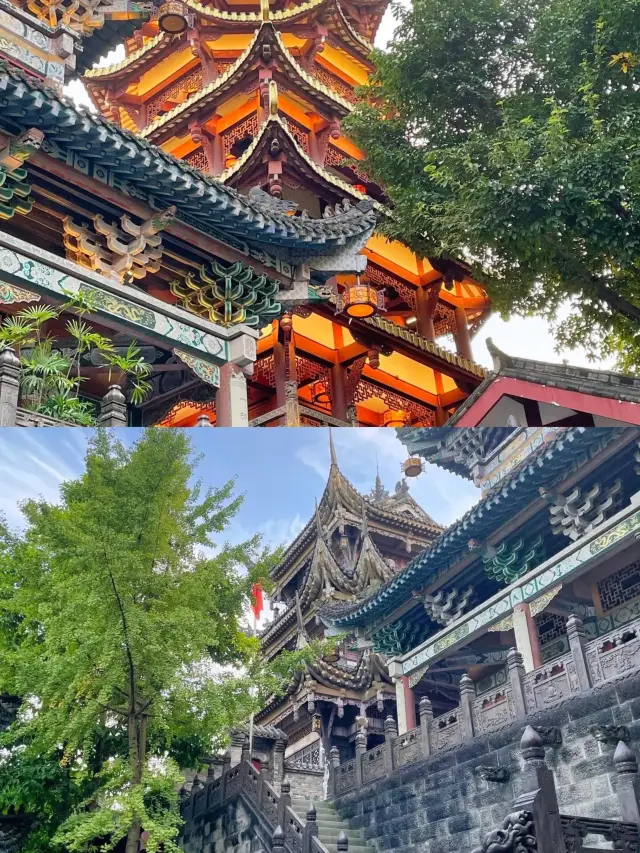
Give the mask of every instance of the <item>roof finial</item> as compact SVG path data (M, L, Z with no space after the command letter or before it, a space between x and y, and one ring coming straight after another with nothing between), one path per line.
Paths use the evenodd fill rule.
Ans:
M379 472L379 465L378 456L376 452L376 474L375 485L371 492L371 499L375 501L380 500L389 496L388 491L384 487Z
M298 630L296 642L296 649L299 650L308 646L309 644L308 636L304 624L298 590L296 591L295 598L297 628Z
M315 518L317 532L320 534L321 538L323 533L322 522L320 516L318 502L316 498L315 505L315 512L314 516Z
M329 436L330 450L331 466L337 467L338 464L337 459L333 436L331 428L329 428Z

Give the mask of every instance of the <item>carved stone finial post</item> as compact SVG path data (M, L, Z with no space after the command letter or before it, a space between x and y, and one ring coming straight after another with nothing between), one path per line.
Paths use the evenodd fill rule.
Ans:
M395 719L390 715L386 717L384 724L386 761L387 774L391 774L395 768L394 749L394 742L398 735L398 728Z
M461 720L460 719L462 740L464 741L473 739L474 731L472 705L475 695L475 687L471 678L465 672L460 680L460 698Z
M18 406L21 364L12 348L6 348L0 354L0 427L15 426Z
M251 759L250 744L249 735L247 734L244 738L242 745L241 752L241 762L250 761Z
M231 753L228 749L223 755L222 770L223 775L230 769L231 765Z
M341 830L338 836L337 841L337 849L338 853L347 853L349 844L347 836L343 830Z
M359 787L363 782L363 767L362 765L363 757L367 750L367 737L364 731L361 728L356 735L355 740L356 782Z
M273 767L272 782L276 790L279 790L284 777L284 756L286 745L286 741L281 736L275 740L273 751Z
M434 718L432 704L427 696L423 696L420 701L419 707L422 753L423 757L428 757L431 753L431 725Z
M234 767L242 761L242 755L245 743L245 733L241 731L236 731L232 733L231 738L230 750L231 766Z
M520 744L524 765L522 777L523 794L517 799L514 808L525 809L533 814L535 827L538 853L554 853L565 848L564 840L553 773L545 762L545 750L541 736L532 726L526 726Z
M507 663L508 673L516 715L516 719L520 720L525 718L526 714L526 709L523 689L524 667L521 654L514 648L509 650L507 657Z
M329 752L329 766L330 772L329 789L334 797L337 795L337 777L340 760L339 749L334 745Z
M311 849L311 838L318 836L317 815L314 804L310 802L306 815L306 821L303 838L303 853L310 853Z
M100 404L100 408L99 425L107 427L122 427L127 425L127 414L126 399L119 385L114 384L109 387Z
M583 622L579 617L572 615L567 621L566 625L569 644L572 655L579 686L581 692L585 692L589 690L591 686L591 682L586 662L584 650L584 646L586 639L586 633Z
M281 851L284 851L285 843L285 836L282 827L279 823L273 833L271 841L272 845L272 853L281 853Z
M291 788L289 780L286 778L282 780L280 797L278 803L278 821L283 827L285 824L286 816L287 812L287 808L291 806Z
M614 754L614 762L617 774L616 792L619 804L621 819L625 821L634 822L640 825L640 786L638 776L638 762L636 756L625 742L620 740Z
M204 786L197 773L193 780L191 791L192 795L193 794L202 789Z

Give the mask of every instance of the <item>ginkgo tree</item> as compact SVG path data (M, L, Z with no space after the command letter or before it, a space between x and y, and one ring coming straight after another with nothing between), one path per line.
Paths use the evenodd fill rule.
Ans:
M345 129L367 154L361 168L385 187L394 211L379 221L379 227L424 256L460 256L472 265L474 276L488 286L494 307L505 315L537 315L549 318L559 346L584 346L594 356L615 356L621 368L640 373L640 65L640 5L636 0L414 0L394 5L397 26L387 50L374 51L375 72L362 94L364 99L344 122ZM566 318L562 310L569 303L572 310Z
M243 722L268 696L280 691L302 665L323 650L315 646L281 656L269 666L259 656L258 641L242 628L252 586L257 580L268 586L269 569L281 554L263 547L258 536L234 545L220 539L242 503L231 482L206 490L193 478L197 464L184 431L148 430L129 448L107 431L98 431L89 443L84 474L62 485L58 504L33 499L22 506L27 523L22 533L0 532L0 692L23 697L17 720L4 734L5 758L0 760L0 810L24 810L37 819L27 850L111 850L126 840L126 853L137 853L143 829L148 850L173 851L179 826L178 793L182 768L197 767L202 757L223 745L231 728Z

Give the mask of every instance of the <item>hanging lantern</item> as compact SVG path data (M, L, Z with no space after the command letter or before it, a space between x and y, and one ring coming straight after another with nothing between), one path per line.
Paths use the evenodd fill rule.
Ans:
M353 184L353 189L362 194L365 195L367 194L366 186L365 186L361 184Z
M161 5L158 11L158 23L160 30L171 35L179 34L185 31L189 26L187 9L185 5L177 0L171 0Z
M234 165L237 161L237 157L230 153L225 156L225 168L229 168Z
M328 405L331 401L330 395L326 385L322 380L318 380L311 385L311 398L314 403L321 405Z
M399 428L406 425L408 418L407 412L403 410L395 410L389 409L383 413L383 425L386 427L392 427Z
M402 471L406 477L417 477L423 472L422 460L418 457L409 457L402 465Z
M357 275L355 284L346 285L343 295L343 309L350 317L359 318L365 318L370 317L378 310L378 294L375 288L371 287L367 281L363 281Z

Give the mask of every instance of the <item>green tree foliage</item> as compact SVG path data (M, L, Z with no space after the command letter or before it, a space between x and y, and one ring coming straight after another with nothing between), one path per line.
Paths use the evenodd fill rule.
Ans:
M422 255L463 257L473 263L475 275L487 285L495 305L504 314L541 314L554 321L559 304L570 298L574 309L569 320L554 323L558 345L585 345L593 355L617 354L621 368L640 371L640 98L640 1L632 0L413 0L411 7L395 7L399 24L388 51L375 51L376 73L364 93L368 98L345 123L348 131L368 154L363 168L385 186L394 210L383 226L390 235L401 239Z
M126 448L107 431L99 431L89 444L84 475L62 485L59 504L31 500L22 507L28 524L20 536L0 529L0 692L24 698L17 722L2 736L7 758L0 760L0 810L20 809L37 815L41 823L31 836L29 851L111 849L126 838L126 853L137 853L142 828L150 834L147 849L177 850L179 768L199 766L200 758L223 745L230 728L246 720L266 697L280 691L300 666L320 651L316 646L282 656L269 668L260 660L257 640L243 633L242 621L253 581L268 583L268 571L281 554L262 547L258 536L234 546L219 540L243 500L233 494L233 482L205 492L193 479L195 464L187 437L177 430L148 430L132 448Z
M81 374L81 357L92 350L97 351L111 378L113 373L120 380L124 377L129 378L131 402L141 404L152 387L148 379L153 369L144 360L137 345L132 341L124 352L104 336L92 330L83 318L96 308L96 294L88 292L66 293L67 301L59 306L43 305L29 306L0 322L0 350L10 346L15 349L21 363L20 391L22 405L29 409L63 421L83 426L95 425L95 416L90 402L79 397L84 378ZM64 352L57 346L55 337L44 330L54 321L59 320L67 311L77 315L65 322L65 331L73 345Z

